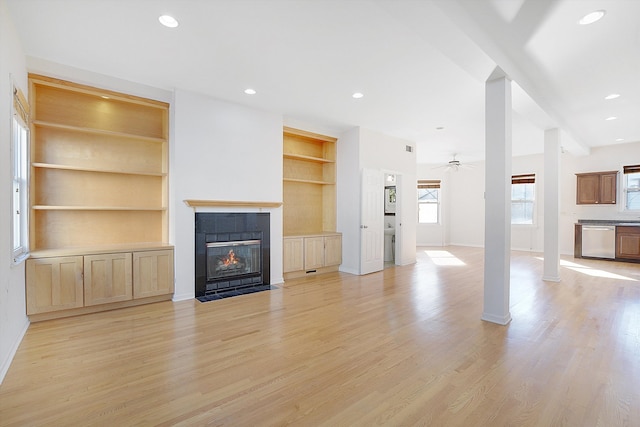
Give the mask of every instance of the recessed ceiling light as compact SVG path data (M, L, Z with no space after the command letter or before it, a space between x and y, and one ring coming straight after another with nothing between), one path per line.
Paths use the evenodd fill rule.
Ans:
M578 22L581 25L588 25L596 22L605 16L606 12L605 10L598 10L588 14L581 18Z
M102 95L101 98L106 99L110 99L110 97L108 96Z
M624 138L618 138L614 141L619 142L621 142L625 140Z
M605 97L606 100L611 100L620 97L620 94L614 93L612 93L606 96Z
M359 92L356 92L352 94L352 96L354 99L358 99L363 98L364 94Z
M173 17L169 15L163 15L158 18L158 19L161 24L165 26L170 28L174 28L178 26L179 24L177 20Z
M248 88L244 90L244 93L249 95L253 95L257 93L254 89L250 88Z
M618 118L615 116L611 116L607 118L604 120L611 121L615 120Z

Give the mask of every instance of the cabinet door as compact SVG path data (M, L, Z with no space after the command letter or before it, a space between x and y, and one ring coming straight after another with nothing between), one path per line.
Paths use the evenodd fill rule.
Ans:
M616 250L616 258L640 259L640 227L626 227L621 226L617 227Z
M599 186L600 178L598 174L587 174L583 175L577 175L577 185L576 204L597 204L599 201L599 197L600 191Z
M300 271L304 269L304 247L303 243L304 239L300 237L301 238L283 238L283 272L286 273L296 271Z
M340 234L335 236L325 236L324 240L325 242L325 266L331 266L340 265L342 261L342 253L341 249L342 245L342 240Z
M84 256L84 284L85 306L95 305L130 300L132 299L132 253L118 253L116 254L104 254Z
M174 250L158 250L154 251L134 252L133 257L133 294L134 298L142 298L160 295L170 294L174 292Z
M304 269L308 270L316 268L320 268L324 266L324 237L308 237L304 239Z
M27 310L28 315L82 307L83 303L83 281L82 277L83 265L83 256L72 256L70 257L60 257L33 259L28 259L26 263L26 288Z
M600 199L600 203L605 204L616 204L617 188L617 173L608 173L600 175L600 180L599 184L600 190L599 195Z

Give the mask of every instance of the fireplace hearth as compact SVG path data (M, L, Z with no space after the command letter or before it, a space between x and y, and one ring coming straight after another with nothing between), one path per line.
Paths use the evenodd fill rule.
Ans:
M195 230L195 297L202 301L220 298L224 296L233 295L268 289L270 280L270 219L268 213L196 213Z

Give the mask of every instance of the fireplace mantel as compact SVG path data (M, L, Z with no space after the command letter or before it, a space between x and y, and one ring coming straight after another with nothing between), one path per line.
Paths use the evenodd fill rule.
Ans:
M282 206L282 202L239 201L210 200L204 200L186 199L184 201L187 206L192 207L247 207L270 208L276 208Z

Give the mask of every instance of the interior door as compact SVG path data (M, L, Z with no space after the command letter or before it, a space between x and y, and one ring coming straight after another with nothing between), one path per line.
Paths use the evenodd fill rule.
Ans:
M384 246L384 173L380 171L368 169L363 169L361 181L361 210L360 233L360 274L366 274L382 270L384 263L383 258Z

